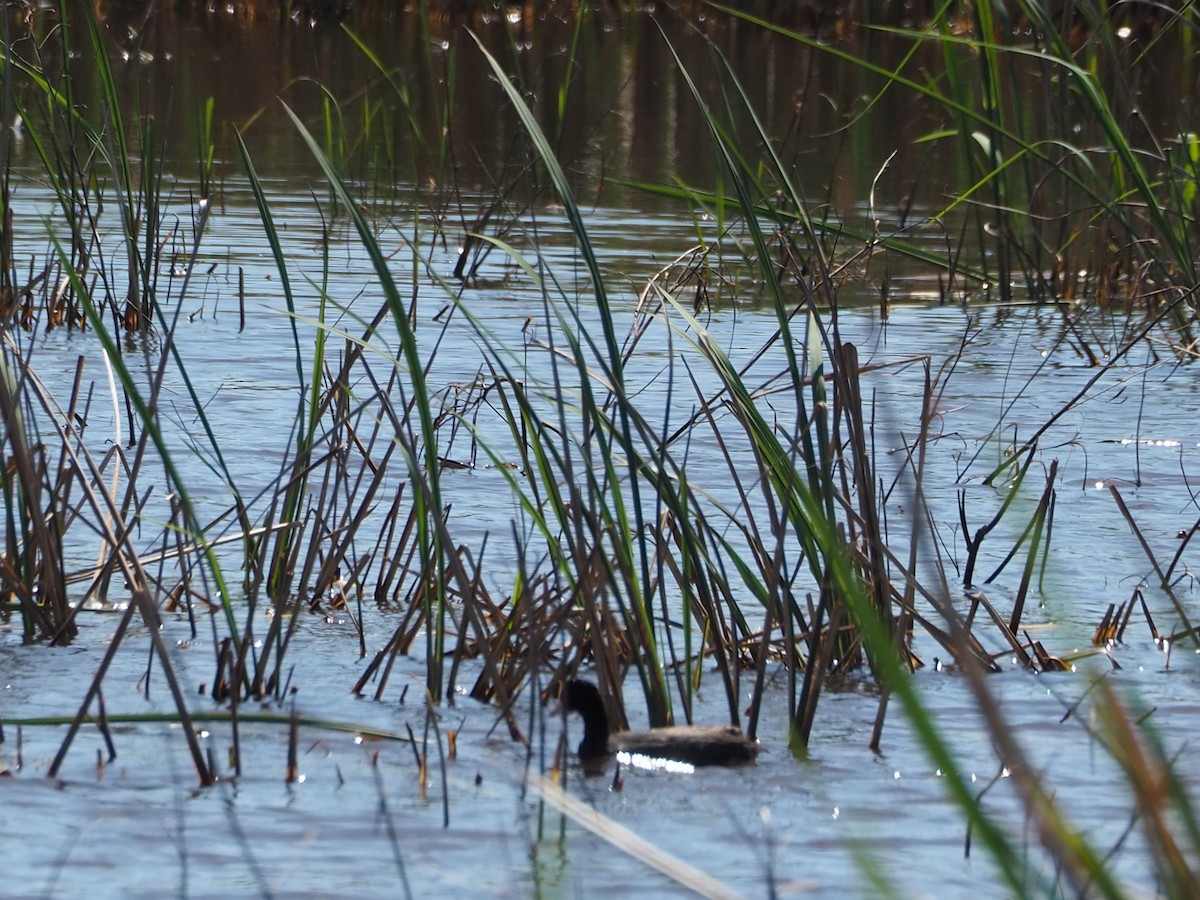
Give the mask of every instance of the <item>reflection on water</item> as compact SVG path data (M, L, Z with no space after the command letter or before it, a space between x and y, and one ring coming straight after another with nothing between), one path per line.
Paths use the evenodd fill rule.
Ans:
M496 711L460 697L439 709L442 729L456 728L458 758L421 776L406 742L356 742L351 734L304 726L298 743L303 782L286 786L286 729L250 721L240 729L243 776L196 794L189 760L174 728L146 722L117 728L118 760L99 768L104 741L90 730L69 756L61 785L40 780L63 735L53 726L22 729L18 778L0 780L0 823L23 836L5 886L17 893L78 894L102 882L126 893L361 895L439 890L485 895L624 893L659 897L678 888L594 837L566 826L522 791L527 750L498 736ZM1145 537L1163 559L1194 520L1200 389L1146 349L1097 380L1059 307L942 305L928 278L894 265L890 274L914 302L878 312L879 273L868 266L845 282L840 338L858 345L886 479L899 478L922 411L926 359L943 374L924 485L936 553L950 585L960 580L966 553L958 500L970 530L988 520L1008 495L984 477L1079 393L1087 396L1040 436L1041 460L1060 459L1053 545L1025 619L1062 658L1089 651L1091 633L1109 605L1124 602L1153 568L1104 485L1117 484ZM186 220L192 102L211 93L223 115L241 124L264 174L298 295L297 318L289 318L254 203L223 136L227 166L176 341L216 434L227 437L229 475L252 498L279 469L298 402L292 324L310 349L322 300L336 312L332 327L355 335L380 305L379 287L355 239L319 216L320 179L271 98L279 94L311 123L319 121L317 77L340 99L382 76L336 30L297 30L281 45L274 31L153 20L121 76L170 127L179 218ZM765 750L755 767L688 774L628 769L620 792L569 769L568 789L655 844L748 895L810 887L825 894L862 892L860 854L902 892L963 895L996 877L982 851L963 860L964 824L908 726L893 712L878 756L866 750L879 698L854 682L825 696L807 761L788 754L785 691L772 686L758 736ZM687 221L615 181L662 179L664 171L710 184L716 163L668 56L644 48L662 39L648 18L627 27L584 33L579 70L607 75L574 86L561 123L541 109L549 131L559 130L591 207L586 222L611 280L619 333L632 327L647 278L717 231L714 218ZM452 301L428 275L452 281L459 240L490 193L477 187L519 160L512 124L494 114L501 97L467 43L430 47L416 27L370 34L380 56L404 61L398 79L441 78L453 51L458 91L452 126L465 189L425 192L429 147L397 150L387 198L406 214L381 227L399 280L416 285L418 331L441 341L429 383L447 394L474 381L487 360L473 328L443 311ZM1195 772L1196 657L1180 643L1169 666L1140 622L1111 654L1078 660L1076 674L1030 676L1012 665L990 682L1034 766L1055 787L1055 799L1101 847L1118 847L1113 871L1140 884L1148 852L1138 833L1120 842L1135 805L1075 710L1101 675L1157 708L1152 719L1183 774ZM412 686L407 703L352 701L348 691L363 668L350 615L305 616L297 636L294 706L306 716L435 740L420 702L421 660L401 658L393 680ZM777 128L833 135L870 86L836 79L804 53L786 55L762 35L718 36ZM938 124L907 115L899 103L885 128L859 130L794 159L810 188L848 216L865 217L864 190L894 148L903 151L877 185L893 216L926 154L912 140ZM86 614L70 648L23 647L11 623L0 635L0 712L5 718L70 715L102 657L115 618ZM502 473L477 459L443 479L456 540L489 548L486 576L511 587L515 501ZM485 258L460 300L507 347L522 348L544 317L541 289L498 250ZM914 677L979 792L1003 769L962 678L926 669ZM765 388L778 383L779 359L756 357L778 326L748 284L701 314L711 336ZM168 440L205 519L228 515L229 487L195 450L196 418L181 384L169 383ZM628 375L645 409L682 420L696 400L663 376L681 351L662 329L647 333ZM585 298L581 263L560 208L538 201L535 227L523 225L509 240ZM145 663L146 634L133 636L104 684L110 715L171 709L164 689ZM26 335L51 391L66 392L77 355L100 396L108 391L101 361L85 334ZM194 691L212 680L212 651L179 618L166 624L182 682ZM722 501L731 489L719 446L699 436L689 450L689 478ZM981 802L1018 836L1026 825L1015 791L1003 777ZM531 83L561 83L566 69L565 47L520 56ZM42 186L24 181L13 189L18 221L37 222L50 205ZM1095 345L1114 348L1127 336L1128 320L1096 314L1085 321ZM560 728L552 719L533 729L532 767L549 770ZM897 489L887 505L893 546L911 531L911 502ZM368 607L362 625L371 652L395 629L395 614ZM985 578L1020 535L1006 521L986 546L980 569ZM205 740L223 772L232 771L229 725L210 722ZM88 429L110 441L122 418L108 399L93 406ZM999 605L1015 595L1021 573L1008 567L985 589ZM502 422L481 415L478 438L512 454ZM1170 599L1150 586L1146 604L1164 629L1176 621ZM702 76L714 66L708 48L695 41L682 45L685 62ZM721 720L723 699L701 689L696 721ZM410 114L426 136L436 132L438 109L417 104ZM44 252L44 237L24 230L18 257ZM170 498L154 496L142 518L166 522ZM82 570L95 562L96 546L67 548ZM547 379L544 356L528 354L529 377ZM13 728L6 728L3 762L16 768ZM940 651L922 636L915 651L929 661ZM714 376L695 367L700 390L715 391ZM1185 575L1176 593L1194 600L1195 584ZM522 706L525 722L547 714ZM896 52L880 44L881 66ZM364 191L380 177L363 171Z
M660 771L686 775L695 774L695 767L690 763L673 760L647 756L643 754L620 751L615 756L617 762L624 766L630 766L648 771Z

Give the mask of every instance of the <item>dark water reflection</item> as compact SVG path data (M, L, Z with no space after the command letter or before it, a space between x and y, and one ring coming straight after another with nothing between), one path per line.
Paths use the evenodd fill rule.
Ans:
M880 76L716 11L699 22L662 9L656 16L592 17L577 34L574 19L482 17L472 23L485 45L520 78L544 128L579 181L584 201L628 202L612 192L620 181L662 183L672 176L707 190L722 179L712 137L668 47L673 47L708 104L722 116L728 106L747 156L760 143L717 55L726 59L810 202L845 212L862 205L876 175L892 159L877 185L880 208L901 208L911 199L937 208L967 177L953 140L920 141L953 126L945 110L896 85L883 91ZM101 23L127 106L125 116L154 115L175 175L187 179L196 167L197 111L210 96L215 101L219 158L237 166L231 124L243 129L260 170L293 178L316 171L279 104L286 102L319 134L329 101L349 137L348 154L360 149L356 169L371 183L451 177L458 185L490 188L523 169L528 151L519 126L465 26L442 21L426 27L415 13L360 24L358 35L382 63L386 77L337 24L294 21L252 26L222 13L120 14L119 6ZM1180 134L1194 117L1196 62L1166 41L1138 69L1138 114L1159 133ZM832 39L835 49L943 90L944 51L931 40L913 50L911 39L856 30ZM1038 85L1051 74L1030 65L1012 69L1028 107L1019 114L1039 119L1051 113L1044 104L1061 102ZM89 65L74 66L77 96L100 102ZM375 153L381 131L391 134L388 160ZM85 58L86 32L78 21L72 33ZM448 169L441 162L443 121L448 125ZM44 12L37 35L44 40L54 19ZM1108 66L1119 71L1128 60L1112 59Z
M860 203L871 180L893 152L897 154L881 188L898 200L922 176L933 196L963 173L953 164L957 149L917 141L952 124L937 106L898 86L881 92L881 77L763 29L714 12L699 23L662 9L660 15L589 19L576 37L574 20L551 16L509 24L497 16L473 22L482 41L509 69L517 72L547 134L558 138L562 156L593 177L659 182L672 173L687 183L710 187L717 173L713 141L667 45L673 47L706 101L719 113L731 106L748 151L757 142L718 58L727 60L773 140L780 143L810 199L829 197L839 209ZM219 120L243 126L264 167L291 174L313 167L279 110L277 98L296 108L307 121L319 122L327 96L339 106L350 134L357 133L365 102L381 103L376 128L396 128L395 174L414 182L435 169L434 157L446 109L455 162L477 177L516 165L517 124L465 27L444 22L425 27L417 15L403 15L387 23L365 23L359 35L407 99L402 109L396 90L383 90L384 76L337 25L293 22L251 28L225 15L159 15L143 20L111 17L105 29L132 112L152 113L167 125L168 149L182 164L196 145L194 109L211 95ZM1157 132L1180 134L1195 117L1196 57L1166 39L1144 58L1134 43L1138 116ZM928 78L942 91L943 50L931 41L913 51L910 39L856 30L833 41L836 49L919 82ZM1042 72L1030 65L1011 70L1030 105L1020 114L1040 118L1049 112L1037 104L1058 98L1036 96ZM404 118L415 124L426 150L411 142ZM227 129L222 139L225 159L235 159ZM1121 72L1130 59L1113 58L1106 68ZM77 68L82 88L88 72Z

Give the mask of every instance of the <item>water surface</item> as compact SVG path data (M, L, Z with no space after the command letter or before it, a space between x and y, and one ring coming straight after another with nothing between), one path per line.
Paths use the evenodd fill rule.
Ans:
M349 613L304 616L291 651L292 707L305 716L434 741L428 717L457 732L457 758L432 767L422 787L409 744L304 725L297 744L302 781L286 784L287 726L249 722L240 725L242 775L200 792L178 728L153 722L115 727L118 759L100 768L105 743L86 726L57 780L43 779L64 732L53 726L5 727L0 830L17 841L6 884L18 895L68 896L97 888L133 895L377 895L438 890L483 895L685 894L683 889L543 806L522 787L526 772L548 772L565 723L526 691L517 708L530 745L510 742L495 710L460 695L433 710L423 703L421 654L402 658L381 702L350 697L365 664ZM1197 516L1192 470L1200 444L1198 387L1159 345L1142 344L1097 380L1059 306L990 304L979 290L948 303L930 274L900 262L865 265L841 286L838 328L859 350L882 475L895 477L920 423L925 361L943 378L923 489L932 522L920 571L935 582L935 555L957 603L966 553L957 505L963 495L971 530L997 510L1009 486L984 480L1008 453L1069 404L1045 435L1019 506L1032 511L1052 458L1059 461L1050 559L1027 605L1024 625L1058 657L1084 652L1106 607L1127 601L1140 584L1158 628L1167 633L1180 622L1108 488L1117 486L1158 560L1167 561ZM271 96L280 92L316 124L314 77L342 96L374 74L357 49L332 31L292 35L279 59L265 53L276 35L206 22L154 27L120 75L177 130L194 95L214 94L223 115L243 124L280 229L298 309L290 318L248 183L228 146L196 270L183 300L174 339L241 494L254 499L276 478L290 443L299 394L293 326L303 355L311 352L320 315L336 340L358 333L383 302L375 274L343 218L332 222L323 181ZM852 678L823 696L807 760L788 754L783 679L773 678L759 732L765 751L755 767L685 775L625 771L622 790L569 769L567 790L639 835L745 894L866 892L872 871L905 895L967 894L997 877L982 847L964 857L965 825L897 706L891 707L880 755L866 748L880 698L864 678ZM600 182L618 158L620 181L659 180L666 171L706 184L715 167L666 56L642 49L653 34L641 19L637 30L587 32L586 63L629 76L582 83L562 129L580 148L572 170L588 190L586 224L608 280L617 334L633 328L648 278L719 233L719 221L702 209L692 219L650 195ZM417 328L433 391L452 398L486 371L489 356L477 330L451 308L456 296L502 346L522 349L544 328L544 292L497 249L466 284L452 278L461 240L493 196L480 172L512 165L512 134L492 114L501 101L469 46L462 43L454 132L465 162L452 188L420 179L428 159L415 155L388 177L380 231L397 281L414 294ZM1056 802L1100 848L1117 847L1112 867L1125 884L1148 889L1149 853L1138 831L1123 837L1135 809L1112 761L1089 733L1093 682L1101 676L1144 707L1180 774L1195 772L1196 653L1181 641L1168 662L1137 614L1122 646L1080 660L1071 673L1031 675L1011 661L988 684ZM73 714L111 636L115 614L87 612L70 647L22 646L17 622L0 631L0 712L6 719ZM516 575L511 523L522 515L501 471L460 442L452 455L470 465L443 478L455 539L488 550L482 570L494 596L505 596ZM557 202L542 194L521 199L505 237L594 322L597 316L576 243ZM929 665L913 678L979 791L1002 769L964 678L931 665L941 650L920 632L914 649ZM91 336L61 330L20 336L48 387L62 397L80 354L95 392L86 433L97 448L129 437ZM875 131L844 153L797 160L849 221L867 222L866 187L893 148L915 156L913 122ZM168 375L167 441L202 517L231 532L229 484L207 464L193 406L176 374ZM753 36L738 43L736 60L781 124L790 117L784 97L851 97L858 88L781 58L777 46ZM659 325L645 336L628 371L643 408L680 424L698 403L679 366L684 346ZM700 322L737 364L749 364L778 326L748 273L698 314ZM145 634L134 630L104 684L109 715L172 711ZM176 668L198 714L212 709L213 655L207 623L196 638L180 613L164 625ZM14 197L22 258L46 252L42 218L56 216L27 146L19 146ZM733 499L718 446L699 437L688 450L689 477L718 500ZM1132 328L1129 318L1098 310L1081 317L1092 346L1111 353ZM186 152L169 159L184 249L197 197ZM1002 778L981 802L1019 837L1028 826L1010 781ZM144 533L151 542L171 514L164 480L147 467ZM977 581L992 574L1029 518L1008 518L984 545ZM889 543L904 548L915 504L903 479L887 501ZM390 638L399 614L364 604L362 625L369 654ZM372 34L388 58L425 60L422 40L412 31ZM482 406L474 426L500 458L517 458L503 421ZM982 588L1006 615L1021 579L1019 558ZM716 675L706 675L695 719L716 722L725 713ZM212 721L202 741L230 776L231 727ZM889 225L900 228L904 180L880 182ZM65 552L81 571L94 563L98 540L83 533ZM783 366L778 352L753 363L748 381L775 384ZM547 356L532 346L522 357L526 378L548 381ZM1186 555L1174 591L1190 609L1196 594ZM377 337L379 372L398 351L393 331ZM354 183L368 197L384 182L376 168ZM702 394L716 390L712 372L692 364ZM939 208L934 196L908 210L914 221ZM886 315L878 302L883 279L894 285ZM551 53L523 60L550 69L562 61ZM1047 870L1030 835L1030 869ZM598 118L609 133L579 135ZM236 547L221 556L236 573Z

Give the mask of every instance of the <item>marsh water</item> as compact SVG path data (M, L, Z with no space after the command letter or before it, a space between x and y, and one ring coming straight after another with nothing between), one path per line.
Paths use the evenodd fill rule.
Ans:
M686 895L689 891L542 803L525 779L548 770L564 728L573 744L580 728L524 693L517 708L531 745L510 742L496 710L458 694L437 707L440 740L455 730L456 755L421 778L407 743L363 736L366 731L429 734L422 658L402 656L380 701L350 695L365 663L350 613L304 616L292 654L291 703L306 718L359 726L354 731L301 727L298 781L287 783L287 726L246 720L240 726L242 775L200 791L179 728L158 722L117 725L112 763L100 734L84 729L58 779L42 778L62 739L61 727L6 724L0 754L14 777L0 780L0 829L8 849L3 893L12 896L396 896ZM1183 777L1195 788L1198 660L1185 641L1167 658L1138 615L1120 645L1092 653L1091 636L1108 606L1128 601L1139 586L1161 631L1180 622L1112 494L1117 489L1158 559L1168 561L1197 518L1200 387L1168 349L1147 340L1099 378L1058 305L995 301L978 285L947 294L934 275L897 259L864 264L840 288L840 336L860 349L881 459L909 444L920 423L925 365L945 374L923 488L933 521L930 548L956 586L966 556L957 503L964 496L972 529L1001 505L1007 486L984 481L1007 453L1086 391L1041 437L1036 472L1058 459L1053 538L1024 626L1072 670L1034 676L1012 662L988 683L1056 803L1100 848L1113 848L1112 871L1135 893L1153 894L1148 853L1116 766L1090 735L1088 696L1102 677L1146 710ZM297 23L253 26L217 16L159 19L135 41L136 22L107 22L112 55L132 109L154 110L166 138L170 207L184 234L197 208L194 108L212 95L219 119L240 124L280 227L298 310L290 317L256 204L227 129L217 135L218 190L174 338L240 489L250 497L275 478L292 430L298 392L292 324L309 348L320 316L335 333L356 333L381 303L369 260L345 223L329 226L327 188L277 98L319 130L321 89L348 99L381 76L341 29ZM753 767L682 774L625 770L621 786L568 769L567 791L648 842L747 896L873 894L879 882L912 897L990 892L996 875L984 849L967 847L965 823L897 706L888 717L879 754L867 749L880 698L864 675L824 694L807 758L788 752L786 691L769 688L758 735L765 751ZM496 249L464 284L452 278L461 245L513 165L514 130L473 43L409 22L372 26L363 39L405 78L456 76L449 126L459 164L452 186L427 182L433 143L398 143L391 160L363 162L354 184L389 210L377 220L398 281L419 294L418 334L440 342L429 378L439 392L473 384L486 362L476 329L447 312L446 284L503 345L521 348L544 315L542 291L517 264ZM561 133L586 211L586 226L611 285L618 334L634 326L641 291L657 270L721 233L722 222L635 188L636 182L712 185L718 165L655 22L648 17L588 27ZM905 229L944 205L937 153L916 139L935 128L900 97L881 97L876 127L838 132L870 90L746 26L712 33L774 129L811 131L811 148L793 160L808 189L849 224ZM113 634L115 611L86 611L69 646L24 645L15 619L0 630L0 717L7 721L72 715ZM982 794L1002 769L964 678L932 664L939 648L918 634L916 651L928 664L912 677L993 815L1022 835L1022 808L1004 779ZM511 523L521 515L501 472L463 445L444 482L457 540L488 546L486 571L501 594L515 576ZM101 355L90 334L61 330L20 335L50 391L68 392L78 357L96 391L87 427L122 440ZM700 323L736 362L773 379L779 359L753 359L778 325L749 277L701 311ZM579 252L560 204L535 195L504 237L566 285L583 283ZM133 634L104 682L108 714L171 713L171 700L148 664L148 638ZM217 519L229 505L228 487L195 447L196 420L178 383L168 436L202 518ZM13 193L20 255L45 253L56 215L31 146L17 142ZM681 386L661 377L677 347L650 331L631 366L645 408L683 417ZM197 714L217 707L199 688L212 680L213 650L180 613L164 626ZM515 63L548 85L560 78L573 32L565 22L519 39ZM1099 309L1082 318L1090 345L1110 352L1140 326L1124 312ZM667 28L685 63L701 72L715 65L701 34ZM983 578L998 566L1028 518L1004 523L983 549ZM371 654L392 634L397 613L367 608L361 625ZM697 445L688 452L693 482L722 473L718 447ZM203 739L223 773L232 748L228 722L209 723ZM1017 591L1021 567L1011 564L983 589L1001 609ZM715 676L699 696L696 721L720 721L724 707ZM1197 600L1187 552L1176 570L1175 594L1190 608ZM898 490L888 504L891 527L907 533L912 497ZM503 425L480 416L480 441L504 447ZM428 135L437 128L436 110L415 105L410 113ZM65 551L85 570L97 549L84 542ZM876 35L880 66L903 51ZM928 247L945 245L943 230L928 227ZM1030 834L1030 870L1045 864ZM148 506L168 518L166 497Z

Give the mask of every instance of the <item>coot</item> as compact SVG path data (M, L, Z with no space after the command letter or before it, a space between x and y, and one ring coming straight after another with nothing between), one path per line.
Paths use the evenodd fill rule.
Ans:
M617 751L689 763L696 766L741 764L753 761L758 753L758 745L752 741L736 726L681 726L654 728L646 730L610 733L608 719L600 692L595 684L580 680L572 680L567 683L565 694L565 709L580 713L584 723L584 736L578 748L578 754L582 762L595 761Z

